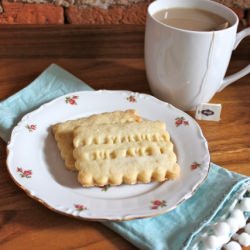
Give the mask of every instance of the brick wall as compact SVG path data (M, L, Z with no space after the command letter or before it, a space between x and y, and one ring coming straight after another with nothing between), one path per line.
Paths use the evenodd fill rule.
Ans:
M0 24L145 24L147 6L151 0L2 0L0 8ZM215 0L226 5L231 8L236 12L244 26L250 26L250 0Z

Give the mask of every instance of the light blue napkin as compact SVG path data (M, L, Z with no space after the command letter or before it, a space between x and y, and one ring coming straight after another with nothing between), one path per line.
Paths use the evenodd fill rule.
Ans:
M228 213L229 208L233 201L241 198L242 194L242 190L246 190L246 185L249 185L249 178L229 171L214 164L211 164L210 172L206 181L191 198L184 202L171 212L152 218L135 220L124 222L104 222L104 224L122 236L140 249L166 250L193 249L200 236L209 225L211 225L217 221L224 215ZM52 63L39 77L26 87L14 95L5 100L0 102L0 137L7 142L10 136L12 129L21 118L25 114L36 108L42 104L67 93L82 90L90 90L91 88L80 80L58 66Z
M60 96L70 92L73 92L77 90L92 90L89 86L83 83L82 81L63 69L56 65L52 64L37 78L30 84L24 88L14 95L5 100L0 103L0 136L3 140L8 141L12 129L22 117L25 114L35 109L44 103L48 102L53 99Z
M157 250L168 250L191 249L202 229L211 224L213 224L221 218L216 216L220 213L222 216L227 213L232 202L240 198L241 190L245 189L245 185L247 182L247 177L228 171L212 163L208 177L205 182L190 199L184 202L171 212L153 218L130 221L120 223L114 222L105 222L104 224L117 232L140 249Z

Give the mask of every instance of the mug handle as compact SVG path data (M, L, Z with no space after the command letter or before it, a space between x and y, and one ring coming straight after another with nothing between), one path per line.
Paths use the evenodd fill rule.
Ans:
M238 72L228 76L224 78L220 87L218 91L218 92L222 91L225 87L241 78L250 73L250 64L247 65L247 66ZM236 38L236 39L233 50L235 50L241 41L246 37L250 35L250 28L247 28L241 31L242 32L237 33Z

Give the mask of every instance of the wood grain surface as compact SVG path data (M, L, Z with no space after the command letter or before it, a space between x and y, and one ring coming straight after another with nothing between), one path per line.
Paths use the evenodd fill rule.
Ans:
M112 26L0 26L0 100L6 98L27 85L51 63L56 63L69 71L96 89L123 89L151 93L146 79L143 56L144 27L132 25ZM137 249L115 233L105 227L101 223L82 221L57 214L44 207L40 204L26 196L12 181L6 169L6 143L0 141L0 250L39 249L101 249L105 250L128 249ZM217 164L236 172L250 176L250 74L215 95L212 102L222 104L222 118L220 122L198 121L208 142L212 161ZM250 38L246 38L233 54L228 73L233 73L250 63Z

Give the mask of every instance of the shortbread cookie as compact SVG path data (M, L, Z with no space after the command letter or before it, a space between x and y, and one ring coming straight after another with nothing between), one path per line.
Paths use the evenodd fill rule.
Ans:
M84 168L79 171L78 176L78 180L83 186L88 187L95 185L98 186L103 186L108 184L112 185L129 184L144 183L148 183L154 181L159 182L172 179L176 179L179 175L180 170L178 165L172 161L175 161L167 154L161 154L163 155L152 156L124 158L122 160L118 158L111 160L105 160L89 161L84 164ZM171 159L170 161L169 156Z
M75 161L73 157L73 131L77 126L83 125L89 127L93 125L103 124L108 123L108 124L119 123L129 122L136 121L138 122L142 119L137 115L135 110L128 110L124 111L120 111L108 112L87 117L74 120L70 120L62 123L55 124L52 128L56 141L62 157L64 159L66 167L71 170L75 170Z
M75 148L86 145L95 144L115 144L127 142L131 142L136 141L136 142L145 141L166 141L170 139L169 135L166 130L165 123L158 121L154 121L144 120L140 123L132 122L120 124L119 123L115 124L102 124L102 126L98 125L94 125L90 127L80 126L74 130L74 136L73 143Z
M163 181L169 179L176 179L179 175L180 169L176 161L176 156L173 150L173 145L165 128L165 123L158 121L148 121L144 120L140 123L132 122L120 124L103 124L98 126L94 125L86 129L86 126L80 126L74 130L74 138L73 143L75 148L74 151L75 165L78 172L78 179L81 184L86 187L93 186L113 185L143 183L147 183L153 181Z
M140 157L156 155L162 154L166 154L173 151L173 144L169 141L159 141L155 142L149 141L132 142L128 142L113 144L93 144L84 146L80 146L74 149L73 154L75 159L77 159L75 164L77 170L81 170L81 165L88 161L101 160L109 160L116 159L122 157Z

